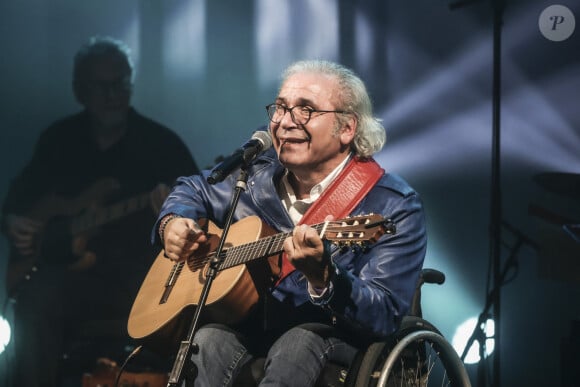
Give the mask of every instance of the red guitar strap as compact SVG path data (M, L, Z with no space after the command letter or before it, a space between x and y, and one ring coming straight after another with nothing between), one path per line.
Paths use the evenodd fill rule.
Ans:
M384 170L372 158L368 159L361 159L355 156L345 167L339 175L327 188L317 200L313 203L300 220L299 224L314 224L323 222L328 215L333 215L337 220L348 216L384 174ZM285 277L295 270L294 266L284 257L282 259L282 269L276 285L280 283Z

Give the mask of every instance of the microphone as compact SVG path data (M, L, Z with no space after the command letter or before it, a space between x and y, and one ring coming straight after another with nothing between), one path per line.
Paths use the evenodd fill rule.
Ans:
M233 153L219 164L212 170L207 178L207 182L212 185L222 181L235 170L242 166L246 166L258 156L262 152L268 149L272 146L272 138L268 131L255 131L250 139Z

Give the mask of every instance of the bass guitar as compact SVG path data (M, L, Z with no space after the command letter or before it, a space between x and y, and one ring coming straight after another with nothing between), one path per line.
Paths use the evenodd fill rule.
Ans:
M96 257L93 253L85 250L88 238L97 231L99 227L118 220L143 209L150 205L150 193L146 192L105 206L98 205L116 190L118 185L114 179L103 179L96 182L76 197L71 199L53 194L47 196L38 201L25 215L29 218L35 220L44 226L34 242L34 253L24 256L12 252L6 271L6 288L9 294L24 281L30 279L40 264L51 262L66 265L69 270L84 270L90 267L95 263Z
M128 321L128 334L135 339L155 339L156 335L172 335L171 331L186 308L190 313L198 302L207 278L207 269L210 263L216 259L216 251L222 231L210 221L200 221L208 236L208 242L185 261L176 263L166 258L163 251L157 256L144 280L133 304ZM283 250L283 242L291 233L275 233L256 216L250 216L232 224L217 266L218 273L213 282L202 314L203 318L216 322L231 323L241 320L257 302L259 298L259 290L248 267L252 261L271 257L277 260L262 259L267 262L272 275L277 275L278 259ZM322 238L341 246L346 245L372 243L385 233L394 233L394 224L378 215L370 214L317 224L312 226Z

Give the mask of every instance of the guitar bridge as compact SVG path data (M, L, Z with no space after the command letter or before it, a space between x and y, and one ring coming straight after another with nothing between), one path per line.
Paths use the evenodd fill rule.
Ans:
M165 288L160 300L158 304L162 304L166 303L172 291L177 279L183 268L185 262L180 262L175 264L165 284Z

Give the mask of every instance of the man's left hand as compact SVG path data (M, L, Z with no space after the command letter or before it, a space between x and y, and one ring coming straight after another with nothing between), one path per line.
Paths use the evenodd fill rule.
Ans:
M330 277L331 263L329 257L324 255L324 245L322 240L313 228L305 225L301 225L294 228L293 232L291 237L286 238L283 247L288 259L295 268L303 273L311 285L316 288L327 288Z

